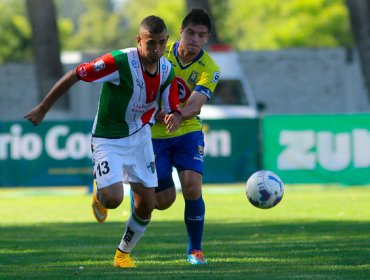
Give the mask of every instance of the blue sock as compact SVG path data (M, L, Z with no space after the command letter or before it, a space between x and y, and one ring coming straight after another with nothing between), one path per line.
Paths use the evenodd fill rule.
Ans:
M187 254L190 254L192 250L196 249L198 250L202 250L201 246L203 231L204 222L205 206L202 196L197 200L185 200L185 209L184 218L187 229L188 235L188 243Z

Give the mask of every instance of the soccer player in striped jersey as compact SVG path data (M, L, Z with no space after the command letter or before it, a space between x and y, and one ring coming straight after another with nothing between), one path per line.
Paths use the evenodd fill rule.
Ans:
M214 62L210 56L203 48L207 42L210 35L211 27L210 19L207 13L201 9L194 9L184 18L180 31L180 41L166 45L165 57L172 63L179 86L179 99L183 120L178 130L174 132L167 132L163 112L159 112L156 118L158 122L152 127L152 135L159 185L156 189L157 204L156 209L163 210L169 208L176 198L176 191L172 175L172 167L176 167L179 174L185 205L184 218L188 235L188 241L187 254L189 263L197 265L206 263L201 245L203 232L205 206L202 196L202 186L204 138L201 121L198 116L202 107L211 96L217 84L220 74L219 66Z
M129 268L137 266L129 254L144 233L150 221L152 212L155 206L155 188L158 184L150 128L160 103L165 112L165 129L170 132L176 131L182 119L179 104L177 86L173 69L168 60L163 57L164 52L168 38L167 29L163 20L155 16L149 16L142 20L137 38L137 48L129 48L110 52L88 63L81 64L75 69L68 72L57 82L40 104L24 117L35 125L40 123L52 105L76 83L80 80L87 82L98 82L103 83L97 112L92 130L92 155L96 185L93 197L93 209L96 219L100 222L105 222L107 210L117 208L123 200L124 195L122 182L130 183L135 199L135 207L126 224L126 228L115 255L113 264L117 267Z

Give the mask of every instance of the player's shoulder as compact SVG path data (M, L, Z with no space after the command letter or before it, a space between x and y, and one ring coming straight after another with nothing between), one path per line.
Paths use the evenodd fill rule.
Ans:
M162 74L165 78L167 77L171 77L173 78L175 74L174 75L174 70L172 65L170 61L164 56L162 56L160 60L160 66L161 76Z
M128 48L111 51L110 53L113 57L116 63L119 68L123 67L124 68L129 67L129 65L130 65L135 68L139 65L140 62L137 48L131 47L132 48Z
M220 67L219 66L212 57L206 50L203 50L203 54L200 59L199 62L207 71L220 71Z
M169 53L173 52L173 51L175 47L176 42L167 42L165 50L165 53Z
M164 57L166 57L169 61L173 61L174 63L175 59L175 43L173 42L169 43L167 43L164 53Z
M138 59L138 52L137 48L131 47L132 48L127 48L116 50L109 52L111 53L113 57L117 58L130 57L130 59Z
M162 70L166 68L168 68L168 70L171 70L173 68L171 63L166 57L162 56L160 60L160 63ZM167 70L166 71L167 73Z

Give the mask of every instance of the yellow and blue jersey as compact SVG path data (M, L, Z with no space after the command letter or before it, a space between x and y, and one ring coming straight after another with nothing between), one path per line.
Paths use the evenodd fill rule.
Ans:
M178 56L178 48L179 42L167 44L164 56L170 61L176 75L179 88L179 95L180 107L184 107L193 91L197 91L207 96L208 99L211 98L220 76L220 68L206 51L202 50L196 58L191 63L183 65ZM186 134L190 132L202 130L202 124L200 118L197 116L189 120L182 121L179 129L172 133L166 132L166 125L157 123L152 127L152 138L168 138L175 137Z

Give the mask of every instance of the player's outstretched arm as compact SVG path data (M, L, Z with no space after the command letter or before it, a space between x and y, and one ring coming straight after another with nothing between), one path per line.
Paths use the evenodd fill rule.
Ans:
M192 118L197 115L200 114L202 106L206 103L207 99L207 97L203 94L197 91L193 91L186 104L181 110L183 120L187 120Z
M64 75L53 87L41 102L39 105L38 105L31 111L24 116L24 118L31 122L35 125L38 125L42 121L46 114L56 101L70 89L73 85L79 81L75 68Z

